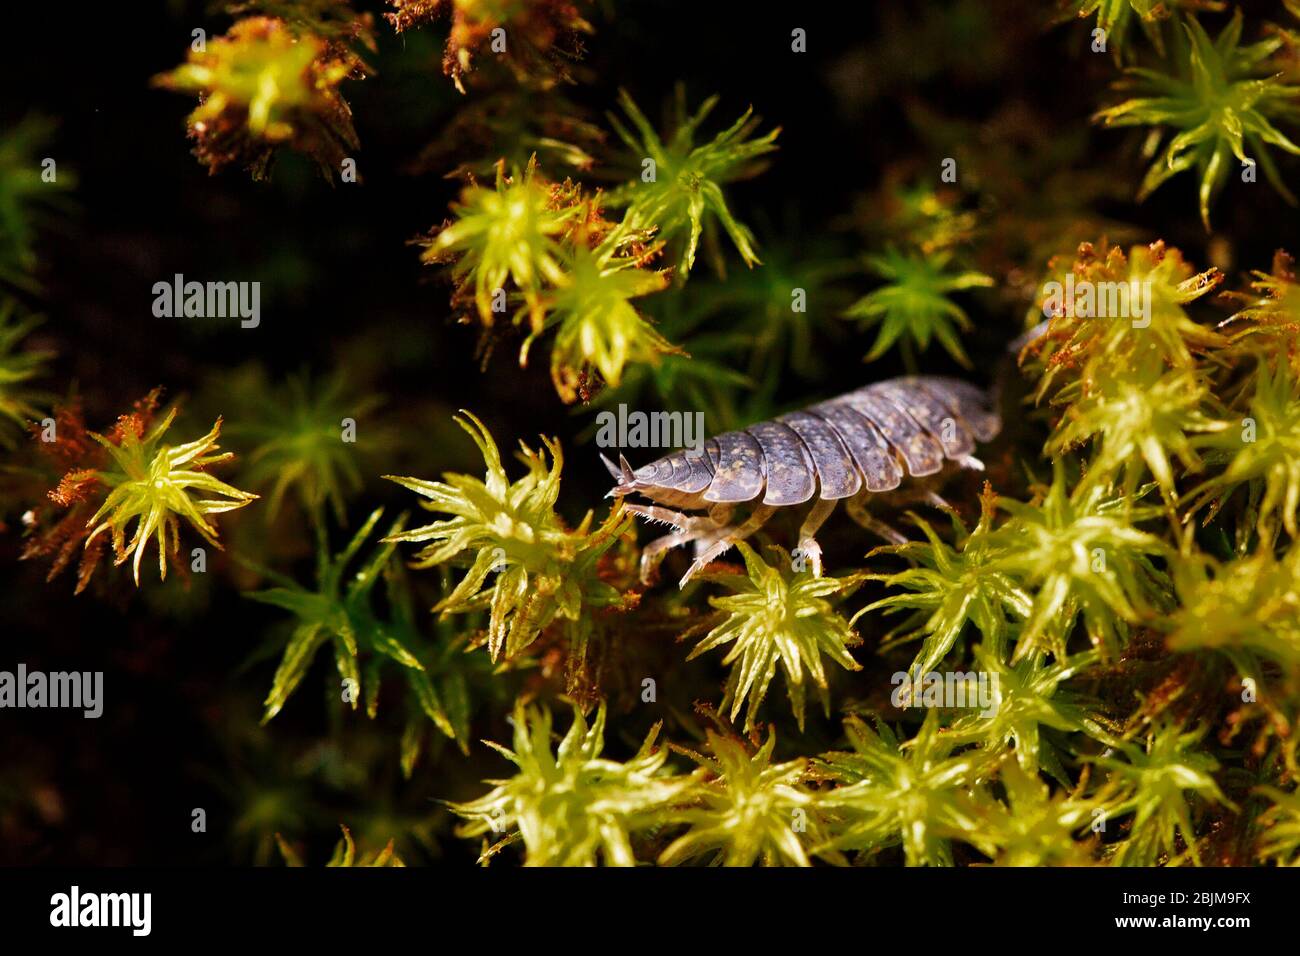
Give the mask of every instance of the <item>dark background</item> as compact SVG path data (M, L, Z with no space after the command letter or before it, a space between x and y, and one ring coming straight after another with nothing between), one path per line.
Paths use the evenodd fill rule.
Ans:
M443 220L458 183L409 169L464 101L438 69L445 26L398 35L379 23L375 77L345 86L360 137L361 184L329 186L300 158L282 156L271 183L254 183L237 169L213 177L191 157L183 130L190 99L150 87L149 78L182 62L196 25L215 37L231 22L198 3L8 4L0 20L0 125L37 110L61 122L54 157L78 175L77 210L41 238L44 325L34 341L55 350L54 391L77 382L92 425L101 427L155 385L176 399L207 385L219 399L222 372L255 361L278 377L305 367L321 373L342 367L387 397L386 414L414 436L397 464L429 477L447 467L475 465L467 440L446 425L455 407L473 408L505 447L542 433L559 435L569 453L561 506L575 517L598 503L607 483L592 448L575 444L590 416L562 407L549 384L545 347L522 373L507 344L483 374L472 359L475 332L450 323L446 289L407 241ZM450 835L432 800L447 762L402 785L393 752L363 765L376 775L358 782L346 761L331 784L333 752L315 745L327 721L297 699L265 731L255 726L274 662L245 663L276 611L246 601L222 578L199 610L161 608L134 594L119 606L87 594L73 598L69 576L45 585L43 568L19 563L16 515L7 514L10 532L0 539L0 668L105 670L105 716L93 722L52 711L0 715L0 862L122 864L265 861L257 799L305 807L294 835L313 838L319 856L365 792L375 832L390 819L435 818L411 857L471 860L475 847ZM709 136L748 105L783 130L771 169L727 192L742 221L779 223L776 241L796 250L810 238L832 242L849 255L865 252L849 212L905 156L939 169L905 117L909 101L973 120L1014 99L1052 120L1043 137L1086 126L1115 71L1110 58L1088 56L1083 25L1044 30L1041 3L975 2L765 5L657 0L598 5L584 65L595 79L568 92L600 121L624 86L654 120L680 80L692 104L715 91L722 97ZM262 327L156 319L151 286L177 272L191 279L261 280ZM1294 214L1261 185L1218 204L1216 225L1248 242L1228 255L1263 267L1275 245L1294 240ZM1141 208L1127 203L1104 211L1180 246L1193 262L1205 262L1207 241L1196 220L1193 184L1182 176ZM864 370L866 338L830 351L825 382L784 384L778 401L799 405L897 371L887 360ZM990 298L971 308L979 331L967 339L984 382L1001 347L1019 328L1020 312L989 306ZM1141 173L1122 132L1090 132L1093 163L1136 187ZM356 521L377 504L411 506L401 493L371 474L354 510ZM478 750L470 759L449 750L445 760L469 781L501 769ZM790 54L790 28L808 29L808 54ZM923 361L937 372L960 371L933 348ZM307 785L292 771L307 761L326 768ZM208 833L190 833L193 807L208 810ZM475 737L505 738L499 724L474 727ZM871 287L863 273L846 281L855 296ZM315 674L298 694L307 699L321 682ZM252 508L222 524L255 519Z

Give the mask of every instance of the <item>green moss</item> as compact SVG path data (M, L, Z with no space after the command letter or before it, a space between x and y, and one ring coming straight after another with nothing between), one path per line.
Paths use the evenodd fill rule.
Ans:
M447 99L396 112L381 157L426 148L412 186L376 168L421 224L419 260L451 285L410 294L410 321L388 315L393 283L414 284L415 254L351 276L366 325L333 359L375 389L311 374L328 337L284 322L278 352L210 377L195 441L163 444L188 425L153 392L101 433L90 431L134 375L68 336L61 316L36 332L40 237L72 180L40 178L53 126L28 119L0 134L0 415L6 524L25 536L23 558L48 558L50 578L77 560L79 601L105 601L144 634L157 608L184 603L193 622L236 593L254 634L218 629L267 695L232 689L208 720L223 756L231 855L378 867L469 853L496 865L1296 865L1300 855L1300 289L1290 255L1278 250L1268 202L1231 179L1255 168L1288 200L1300 100L1297 32L1206 0L1066 2L1058 32L1037 31L1053 12L1033 6L1029 40L996 4L933 4L917 23L883 12L901 39L843 40L851 54L782 83L824 82L845 129L817 130L793 100L768 106L797 133L770 176L778 135L746 108L710 132L716 95L692 111L679 84L662 125L581 65L582 37L601 42L641 14L557 1L393 0L387 19L399 32L449 22L441 68L417 39L395 61L373 31L379 20L340 0L234 0L232 25L155 82L199 99L186 125L207 170L267 179L278 151L306 154L333 183L359 144L344 86L393 64L422 96L432 79ZM621 503L594 511L606 481L579 423L555 438L569 416L618 407L702 413L716 435L899 373L954 374L1003 396L1002 430L949 475L907 476L897 493L868 495L870 516L908 529L885 546L836 515L825 524L825 569L791 551L804 510L791 507L681 588L639 580L641 533ZM231 551L181 603L138 572L152 547L166 576L188 535ZM288 188L320 230L344 229L352 196ZM1198 180L1198 201L1134 204L1186 171ZM1145 179L1119 137L1089 133L1088 114L1100 125L1142 130ZM1095 25L1113 53L1059 78L1059 61L1087 49ZM261 497L262 518L223 538L216 517ZM465 467L444 439L452 421L470 437L483 467ZM998 41L957 52L931 41L957 27ZM236 212L280 194L222 180ZM83 378L88 398L52 402L37 385ZM702 72L713 89L747 92L730 66ZM222 481L224 422L243 469ZM640 78L652 96L675 89L668 67ZM495 346L509 347L525 371L486 367ZM1009 316L1029 317L1016 371L1005 349L1021 330ZM359 103L382 113L384 69ZM447 319L474 326L480 350L443 328ZM954 120L951 88L984 105ZM109 547L132 574L95 571ZM429 515L384 519L404 497ZM215 352L166 365L180 379ZM295 291L336 288L308 269ZM1123 99L1096 112L1122 68ZM621 110L597 125L578 103ZM1097 312L1107 288L1121 311Z

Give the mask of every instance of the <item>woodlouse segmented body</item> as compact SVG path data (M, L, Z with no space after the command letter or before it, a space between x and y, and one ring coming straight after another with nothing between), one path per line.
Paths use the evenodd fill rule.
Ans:
M671 548L694 541L697 557L681 584L737 542L756 531L776 509L817 500L800 531L799 550L820 574L820 551L813 536L840 499L850 499L850 509L863 524L874 526L860 505L866 495L896 490L905 478L938 474L949 461L963 467L983 467L972 455L977 441L990 441L1002 425L985 392L968 382L943 377L911 376L879 382L799 411L708 439L700 449L678 451L633 471L625 460L605 463L618 483L609 495L640 494L666 507L627 505L632 513L671 525L678 530L646 546L642 559L642 577L647 578L658 557ZM751 515L740 525L729 524L733 505L753 503ZM681 511L708 509L708 515L686 515Z

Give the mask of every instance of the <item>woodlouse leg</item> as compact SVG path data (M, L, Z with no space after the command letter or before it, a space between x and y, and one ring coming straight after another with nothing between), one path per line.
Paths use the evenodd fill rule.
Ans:
M761 528L776 510L775 506L758 504L750 515L741 525L727 528L720 538L710 545L705 552L697 557L679 583L679 588L684 586L693 576L739 541L743 540Z
M909 539L886 523L870 515L865 506L864 497L860 495L849 499L846 505L846 509L850 517L862 527L873 532L893 544L905 544Z
M643 548L640 561L640 579L643 584L648 584L657 566L668 551L692 541L708 541L720 531L724 530L732 510L730 506L712 509L707 516L688 515L662 507L632 504L624 506L631 513L678 528L679 530L650 542Z
M733 505L715 505L706 516L688 516L675 512L669 512L678 518L690 522L689 526L676 533L667 535L648 543L642 552L640 564L640 581L648 585L658 565L668 550L693 542L697 556L703 553L721 536L729 530L727 526L734 509Z
M955 508L936 492L928 490L923 499L932 506L949 514L956 514Z
M688 542L696 535L690 531L681 531L657 539L647 544L642 551L639 570L641 583L648 585L658 564L662 560L662 556L672 549Z
M734 505L727 503L716 503L711 506L708 511L708 517L716 526L721 527L728 525L731 521L731 517L735 509Z
M714 527L694 540L696 557L702 554L721 536L727 532L735 509L734 505L727 503L721 503L712 505L707 514Z
M699 517L686 515L668 508L635 504L625 504L624 509L629 513L685 531L691 529L695 523L699 521Z
M814 576L820 577L822 573L822 551L814 536L833 511L837 503L837 499L818 499L800 527L798 549L801 557L811 560Z

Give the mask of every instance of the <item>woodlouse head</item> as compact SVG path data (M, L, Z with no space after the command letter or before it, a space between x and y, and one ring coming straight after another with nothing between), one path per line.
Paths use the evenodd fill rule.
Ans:
M637 479L631 467L624 456L620 454L618 467L602 453L600 457L605 466L617 483L614 488L607 493L606 497L622 497L642 489L645 485Z
M708 485L713 467L703 464L706 459L695 451L682 450L644 465L634 471L621 454L618 467L602 454L601 459L617 484L608 492L606 497L622 497L635 493L663 505L686 509L708 508L709 504L700 494Z

